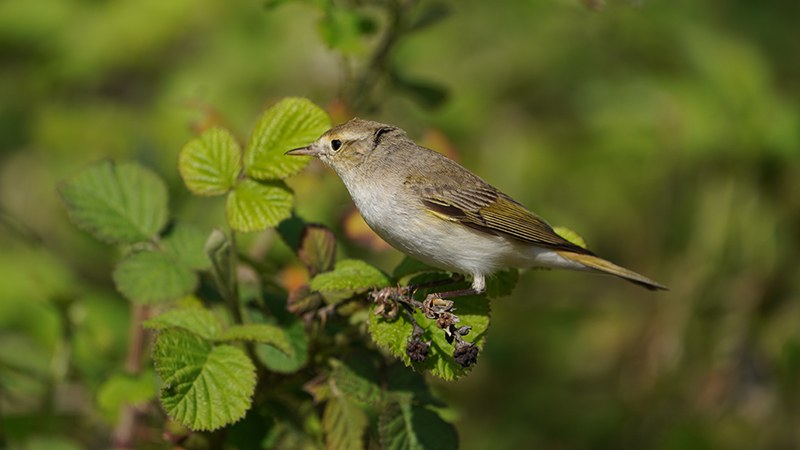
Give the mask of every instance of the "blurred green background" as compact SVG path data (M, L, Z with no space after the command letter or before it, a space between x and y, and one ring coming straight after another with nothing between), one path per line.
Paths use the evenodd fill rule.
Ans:
M449 17L400 41L391 60L405 75L445 89L448 99L438 108L426 108L406 92L384 85L373 109L355 110L362 117L399 125L414 139L455 152L462 164L556 225L564 225L581 234L596 253L670 286L672 292L652 293L615 279L570 273L535 271L524 273L513 297L495 301L488 342L473 373L458 382L433 384L451 406L463 449L714 449L791 449L800 447L800 38L800 3L788 0L670 0L620 1L538 0L495 2L464 0L445 3ZM193 198L182 185L176 169L177 154L200 120L222 120L243 138L264 106L284 95L303 95L333 110L335 122L349 118L338 99L348 88L341 52L328 49L317 28L323 12L311 2L290 2L270 9L258 1L121 0L6 0L0 3L0 405L6 442L17 448L80 448L102 442L115 414L97 404L97 389L124 359L129 307L113 288L110 273L118 252L73 227L55 192L56 184L99 158L135 159L158 171L168 181L172 213L209 229L225 220L220 201ZM342 221L351 208L348 193L332 172L314 165L290 182L298 194L298 214L333 227L349 255L364 258L388 271L401 259L395 250L373 250L349 241ZM368 36L348 51L355 65L377 38ZM252 244L268 252L274 239L270 234L251 237ZM379 34L386 21L367 5L363 14L374 19Z

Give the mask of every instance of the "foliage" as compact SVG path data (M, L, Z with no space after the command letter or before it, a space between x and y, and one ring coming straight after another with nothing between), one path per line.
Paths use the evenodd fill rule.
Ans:
M0 444L10 448L319 448L329 446L467 448L797 448L800 359L798 284L800 211L800 67L795 56L798 7L791 2L599 1L494 3L469 0L310 1L270 0L262 2L9 0L0 4ZM416 142L445 153L556 225L565 224L585 237L591 251L667 284L673 291L656 296L610 278L559 272L501 272L490 280L485 297L491 299L491 333L480 332L490 304L478 298L453 312L471 329L462 339L479 345L478 365L429 367L425 377L406 366L407 355L410 316L368 302L373 288L449 276L385 248L355 213L339 178L321 165L283 156L280 145L301 146L327 126L320 107L306 118L320 127L291 142L291 128L262 129L265 114L286 92L309 97L338 123L354 116L400 125ZM173 415L190 424L191 393L204 389L214 399L230 395L229 411L214 400L193 425L215 431L193 431L168 417L161 395ZM432 361L452 358L453 345L417 313ZM343 289L313 291L344 260L365 265ZM174 344L198 358L155 363L153 349ZM294 121L306 101L293 98L283 118ZM255 136L269 137L270 148L248 149ZM233 377L205 378L228 367L238 367ZM182 383L163 383L177 363ZM435 372L462 378L444 382ZM576 244L578 236L556 228Z

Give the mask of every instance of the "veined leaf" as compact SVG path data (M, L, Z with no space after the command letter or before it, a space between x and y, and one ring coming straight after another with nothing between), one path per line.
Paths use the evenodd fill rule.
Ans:
M242 151L240 145L227 129L214 127L203 132L201 136L187 143L179 153L178 168L181 176L188 189L196 195L207 196L221 195L232 189L242 171Z
M208 340L213 340L221 333L222 325L214 314L206 308L198 307L174 309L162 313L144 322L142 326L147 329L163 330L169 328L182 328Z
M228 196L226 207L229 224L235 231L246 232L262 231L267 228L275 226L283 220L291 216L291 210L293 202L293 196L290 190L280 181L268 182L260 182L250 179L243 179Z
M290 150L308 145L317 139L332 126L326 112L309 100L304 98L289 97L282 100L267 110L256 123L246 150L244 160L245 170L248 176L258 180L281 179L296 173L306 165L310 157L302 156L287 156L283 154Z
M312 277L319 273L326 272L334 268L336 256L336 241L332 231L323 225L315 224L309 224L304 227L300 237L300 244L298 250L298 255L302 262L306 265L310 272Z
M312 290L320 291L355 290L389 286L391 283L391 278L387 275L375 267L360 260L342 260L337 263L333 271L323 273L319 274L311 280L310 286Z
M207 268L210 264L210 260L204 251L204 247L206 240L206 235L195 227L188 225L178 223L172 229L169 234L162 239L161 243L161 247L165 254L169 256L180 264L190 268L198 270Z
M176 420L194 430L213 430L241 419L249 409L256 384L255 367L242 350L228 345L213 346L210 342L191 332L178 328L171 328L162 331L157 337L153 351L153 358L157 369L164 383L161 393L161 401L168 414Z
M413 327L406 314L402 313L390 320L378 315L369 314L368 325L373 341L389 350L406 364L422 372L429 370L433 375L448 380L455 380L468 373L471 367L465 368L456 362L453 356L454 346L446 341L445 333L436 326L436 321L425 319L418 310L416 318L418 323L425 331L421 339L432 342L426 361L412 363L406 353L407 339L412 335ZM483 295L455 297L455 314L462 320L457 326L469 325L473 327L470 333L463 337L465 341L474 343L479 349L483 348L489 323L489 300ZM455 285L447 289L458 289L466 287L466 285ZM424 299L425 292L420 292L419 298ZM371 307L373 313L376 306Z
M90 232L98 239L115 244L124 243L130 244L145 241L156 235L165 225L167 218L167 189L163 182L156 174L136 163L125 163L117 164L111 161L103 161L84 170L70 180L59 185L59 191L73 221L80 227Z
M285 328L285 333L291 347L291 352L288 354L279 350L275 346L264 344L258 344L256 347L256 354L266 367L273 371L281 373L292 373L305 366L308 358L308 340L302 322L295 320L292 324Z
M363 436L369 421L365 413L356 403L340 393L336 395L335 391L326 404L322 420L323 429L325 433L326 448L330 450L359 450L364 449Z
M113 278L117 288L124 296L135 303L146 304L152 304L181 297L191 292L196 286L198 282L197 274L187 267L178 264L163 253L144 250L133 253L127 256L118 263L113 273Z
M271 345L284 353L288 356L292 357L292 347L284 330L277 326L266 324L245 324L241 325L235 325L228 328L221 333L215 340L220 341L243 340L258 342Z
M382 412L379 424L380 439L382 448L386 450L445 450L458 448L458 436L453 425L443 421L439 415L429 409L406 402L401 401L392 404Z
M384 399L384 392L380 385L380 377L377 369L370 360L357 354L347 356L343 361L333 360L331 362L333 369L330 376L330 380L338 390L344 393L352 398L361 402L375 405L381 403Z

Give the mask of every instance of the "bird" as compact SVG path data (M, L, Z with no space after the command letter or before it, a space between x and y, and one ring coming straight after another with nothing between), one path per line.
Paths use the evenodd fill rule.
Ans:
M451 159L437 152L416 144L398 127L373 121L354 118L330 129L308 146L291 150L284 154L293 156L304 155L315 157L331 168L342 180L364 220L383 240L407 255L434 267L457 274L472 276L471 287L467 289L439 294L438 299L486 292L486 277L509 268L526 269L535 267L568 270L616 276L651 290L669 290L665 286L637 273L601 258L589 250L562 237L542 218Z

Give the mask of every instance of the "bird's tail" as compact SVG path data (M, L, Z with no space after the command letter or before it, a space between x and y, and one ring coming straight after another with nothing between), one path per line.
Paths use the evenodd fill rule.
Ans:
M650 290L669 290L668 288L645 277L639 274L593 255L582 254L566 251L555 251L563 258L582 264L595 271L620 277Z

